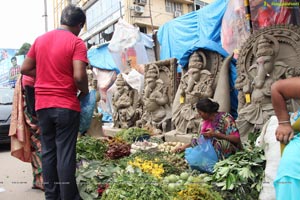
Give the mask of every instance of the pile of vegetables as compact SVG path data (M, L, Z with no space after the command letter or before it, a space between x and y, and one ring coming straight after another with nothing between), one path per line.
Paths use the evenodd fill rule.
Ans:
M170 174L175 174L179 175L181 172L186 171L188 170L188 166L184 159L183 158L183 153L182 155L166 153L167 152L158 152L160 151L154 152L148 152L138 151L135 153L130 155L130 156L117 160L119 166L121 166L125 169L128 164L128 162L133 161L138 157L142 158L145 160L151 160L158 164L162 164L163 168L164 168L164 172L163 176L166 176Z
M117 132L115 137L119 138L124 141L131 144L132 143L136 141L140 141L150 137L150 134L148 130L136 127L132 127L128 129L124 129L118 132Z
M138 141L132 144L131 145L131 153L135 153L135 152L140 150L141 151L145 151L150 152L148 151L156 152L157 150L158 144L156 143L154 143L146 141Z
M184 152L180 154L175 154L167 153L163 154L162 158L164 165L164 166L166 173L175 174L179 174L184 171L187 171L189 168L188 163L185 161L184 156Z
M110 182L112 182L114 178L113 178L115 174L117 174L120 170L120 168L116 166L111 163L107 163L102 161L91 161L89 162L83 161L83 163L76 172L76 180L77 184L80 194L81 197L85 200L101 199L101 196L104 190L108 187Z
M198 200L220 200L222 199L219 193L215 191L213 191L212 187L208 186L203 179L203 175L196 174L185 172L183 172L179 175L174 175L174 174L167 176L163 179L163 188L172 196L174 200L183 200L187 199Z
M183 172L179 175L172 174L165 177L164 176L163 183L164 187L169 193L178 192L182 190L184 185L190 184L193 183L200 183L202 182L201 179L195 177L186 172Z
M223 199L219 193L215 191L213 191L212 187L206 184L187 184L184 188L184 189L177 193L177 196L172 200L184 200L188 199L195 200L221 200Z
M110 185L104 192L101 199L104 200L135 200L133 199L140 200L153 200L157 199L162 200L170 200L169 196L165 190L162 187L159 181L154 177L149 174L145 173L138 169L135 169L129 166L124 172L115 178L113 183L110 184Z
M178 142L164 142L157 138L157 143L151 138L146 141L137 141L138 138L147 134L144 129L134 128L129 129L119 132L116 137L104 140L97 139L87 136L79 138L77 144L77 160L82 164L77 168L76 179L81 197L85 200L93 200L98 199L111 200L134 199L138 200L149 199L174 200L183 200L187 199L196 200L218 200L225 199L248 200L257 199L262 188L262 183L264 175L265 161L264 155L262 149L249 144L244 145L244 150L237 153L224 160L217 162L215 165L213 174L206 174L191 170L184 158L184 153L176 154L171 151L185 144ZM133 149L136 153L131 153Z
M217 162L214 168L214 172L209 183L213 184L217 187L215 189L219 191L225 199L229 197L238 200L249 200L258 199L259 193L262 188L262 183L264 175L265 163L265 159L262 147L256 147L246 144L244 146L244 150L237 153L222 161Z
M82 160L90 160L88 161L95 160L102 160L105 156L105 154L108 148L108 146L107 142L95 138L90 136L86 136L82 137L79 137L77 141L76 148L76 159L78 162Z
M109 141L109 144L108 149L106 155L106 156L111 159L116 159L131 155L130 154L131 145L127 143L121 140L117 139L113 139Z
M161 144L160 143L158 147L159 151L166 152L174 152L175 149L184 145L184 143L178 142L165 142Z
M134 161L130 161L129 160L128 165L134 167L132 168L137 168L141 170L142 172L147 173L159 179L160 179L163 173L164 173L164 169L162 164L155 163L158 162L158 159L153 160L155 161L149 160L145 160L139 157L135 157Z

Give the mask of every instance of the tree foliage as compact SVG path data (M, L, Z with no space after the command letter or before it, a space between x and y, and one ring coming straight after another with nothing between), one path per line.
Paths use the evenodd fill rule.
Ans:
M21 47L16 54L16 56L21 55L26 55L29 50L31 46L32 45L28 43L24 43Z

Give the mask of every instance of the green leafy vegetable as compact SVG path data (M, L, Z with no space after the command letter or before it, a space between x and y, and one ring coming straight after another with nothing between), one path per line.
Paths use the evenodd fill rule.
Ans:
M77 141L76 150L76 160L79 161L83 159L84 160L99 160L103 159L108 148L108 146L107 142L100 140L90 136L82 136L84 137L80 137Z

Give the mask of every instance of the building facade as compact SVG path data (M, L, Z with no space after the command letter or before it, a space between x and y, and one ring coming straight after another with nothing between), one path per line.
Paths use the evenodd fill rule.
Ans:
M119 18L122 18L129 23L135 26L138 26L141 32L148 34L152 34L156 30L165 23L175 18L192 11L200 9L204 6L213 1L214 0L139 0L53 0L53 5L54 27L57 28L60 23L60 15L63 8L70 3L80 6L86 11L87 18L87 22L84 28L80 34L80 36L86 43L88 47L110 41L115 28L114 26L117 22Z

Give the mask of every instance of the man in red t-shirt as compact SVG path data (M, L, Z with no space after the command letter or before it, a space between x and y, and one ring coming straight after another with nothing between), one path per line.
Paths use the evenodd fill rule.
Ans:
M20 72L25 75L36 77L35 88L35 108L41 129L42 155L42 165L46 200L51 199L55 199L74 200L81 199L77 187L75 178L76 164L76 144L80 118L80 104L77 95L79 89L83 95L88 93L88 84L86 70L87 62L87 49L84 43L78 36L86 20L86 16L84 12L81 8L70 5L62 10L60 28L46 33L38 37L30 49L24 61Z

